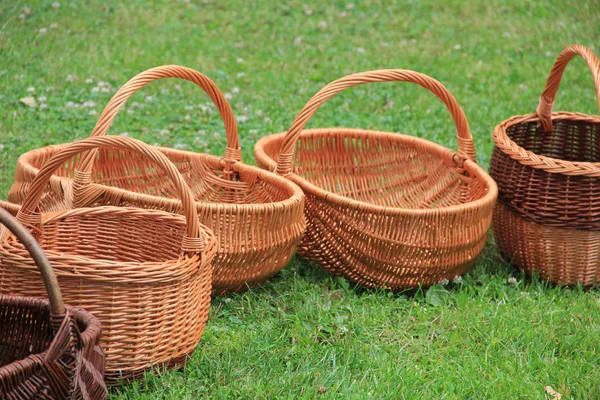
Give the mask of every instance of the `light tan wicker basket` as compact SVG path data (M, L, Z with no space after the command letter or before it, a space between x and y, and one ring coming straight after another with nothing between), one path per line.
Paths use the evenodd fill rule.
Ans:
M302 257L316 262L333 272L368 287L382 287L396 290L431 284L463 274L471 267L485 244L497 193L496 185L483 169L476 164L474 146L466 118L453 96L437 81L423 74L406 70L380 70L349 75L326 85L305 106L295 119L288 131L263 138L255 145L255 154L260 166L275 171L301 186L307 197L306 214L308 221L307 231L298 251ZM415 83L431 91L442 100L452 114L458 134L458 153L423 139L394 133L358 129L334 128L303 130L306 124L322 104L342 90L365 83L394 81Z
M20 221L31 228L54 268L67 304L84 308L100 320L103 328L101 342L107 356L106 383L112 385L120 379L136 378L153 367L182 365L198 344L204 329L210 304L212 260L216 252L216 239L210 230L198 222L197 212L191 191L173 164L162 154L144 143L126 137L95 137L68 145L47 161L31 184L28 194L17 216ZM103 206L91 208L78 208L47 213L38 213L38 204L52 174L63 162L78 154L98 147L106 148L112 154L134 152L153 162L172 180L181 200L184 217L163 211L128 207ZM21 295L43 298L44 292L40 275L24 247L8 232L4 232L0 249L0 294Z
M306 222L303 216L304 195L298 186L275 174L242 163L236 123L230 105L215 84L203 74L192 69L178 66L162 66L140 73L120 88L103 111L91 135L104 136L117 114L130 96L147 84L162 78L177 78L191 81L207 92L217 107L224 122L227 139L225 156L221 157L162 147L158 149L173 162L192 190L201 222L213 230L219 242L219 248L214 263L213 288L217 293L240 290L263 282L283 268L292 256L304 231ZM99 155L89 154L60 168L51 180L51 188L42 200L42 208L46 210L102 205L126 205L181 213L181 205L171 182L146 159L135 154L122 153L123 159L117 159L115 155L100 151ZM19 158L14 183L9 192L9 201L21 204L30 184L42 163L64 145L58 145L30 151Z

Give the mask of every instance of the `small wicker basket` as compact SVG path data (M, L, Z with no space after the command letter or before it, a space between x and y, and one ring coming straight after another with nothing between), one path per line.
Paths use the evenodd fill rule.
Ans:
M580 45L575 45L565 49L557 58L539 102L537 113L513 117L499 124L492 133L495 146L490 165L490 173L499 186L499 200L496 207L493 228L495 240L502 255L527 272L537 271L542 278L561 284L580 284L587 286L600 283L600 117L570 112L552 112L552 107L565 67L574 56L579 55L583 57L592 71L600 107L600 61L590 50Z
M259 165L285 176L300 186L307 196L306 214L308 221L307 232L299 247L299 254L352 281L368 287L381 287L395 290L433 284L444 279L451 279L466 272L472 265L485 244L497 191L495 183L474 160L474 146L466 118L453 96L437 81L423 74L406 70L380 70L349 75L325 86L303 108L288 131L263 138L254 147ZM334 128L303 130L308 121L323 103L344 89L371 82L390 82L394 81L415 83L431 91L445 103L453 117L458 134L458 153L423 139L394 133L358 129Z
M194 350L202 335L210 307L212 260L216 252L216 240L210 230L199 223L191 191L173 164L161 153L144 143L125 137L94 137L68 145L47 161L31 184L29 192L17 216L20 221L31 228L54 267L66 302L86 309L101 321L103 328L101 342L107 356L106 383L112 385L123 379L137 378L147 371L160 366L173 367L180 366ZM91 208L78 208L41 214L37 211L40 198L56 168L75 155L98 147L109 149L111 153L128 150L143 155L154 162L172 180L181 199L184 216L171 214L164 211L125 207L102 206ZM2 238L0 253L0 294L42 296L40 277L32 260L26 257L26 249L8 232Z
M193 192L200 221L211 229L219 241L218 252L214 261L213 288L216 293L242 290L261 283L282 269L291 258L304 231L306 222L303 216L304 195L297 185L273 173L242 163L237 127L230 105L216 85L206 76L190 68L170 65L151 69L137 75L120 88L110 101L99 118L91 136L102 136L106 134L118 112L135 92L151 82L165 78L177 78L193 82L209 94L224 121L227 140L227 146L224 157L220 157L163 147L159 148L176 166ZM181 205L173 184L146 159L136 154L120 152L123 158L102 151L71 161L59 169L50 181L51 185L41 202L42 209L51 211L74 207L88 207L100 205L131 206L181 213ZM23 202L30 184L44 161L65 145L57 145L31 151L19 157L13 185L9 192L9 201L19 204Z
M18 400L41 399L78 399L101 400L107 398L108 394L104 379L105 356L99 345L101 329L99 320L81 308L65 307L55 274L46 256L33 236L8 212L0 207L0 222L3 226L1 230L8 229L22 244L28 257L35 264L43 280L49 300L29 297L0 296L0 398Z

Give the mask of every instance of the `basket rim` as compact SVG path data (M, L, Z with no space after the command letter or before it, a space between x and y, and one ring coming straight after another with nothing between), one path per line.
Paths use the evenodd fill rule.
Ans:
M87 343L90 346L94 346L96 342L100 337L101 333L101 324L97 317L85 310L79 307L72 307L67 305L65 307L67 314L72 316L78 323L85 323L86 329L80 332L83 343ZM9 303L13 307L25 307L40 304L47 306L49 316L52 314L50 310L50 301L46 298L37 298L6 295L0 294L0 305ZM10 376L11 374L7 372L10 365L16 363L21 364L21 369L33 367L39 363L39 359L44 359L48 349L45 349L43 352L30 354L30 355L19 360L16 360L9 364L0 367L0 375L6 373Z
M496 201L498 190L496 183L482 167L472 160L463 159L463 167L472 174L474 179L481 179L488 190L482 198L462 204L435 208L417 209L403 208L377 205L343 196L323 189L295 173L291 173L285 177L293 181L307 193L347 208L386 215L405 215L417 217L423 217L433 214L451 214L487 206ZM440 155L444 154L448 157L458 156L458 152L425 139L400 133L343 127L331 127L329 128L316 128L303 130L299 138L321 134L325 132L342 136L348 134L366 134L384 137L388 140L417 143L431 151ZM259 162L263 162L269 169L276 167L276 161L267 156L264 147L270 142L282 140L288 132L281 132L262 137L254 146L255 156Z
M577 176L600 177L600 162L570 161L552 157L537 154L519 145L510 138L507 133L507 129L515 125L526 123L535 122L541 125L543 120L536 113L532 113L512 117L498 124L493 130L492 137L495 147L511 158L517 161L521 164L536 169L540 169L549 173L566 175L571 176ZM551 114L552 121L574 121L600 124L600 116L586 114L575 112L558 111Z
M116 261L104 258L80 255L68 254L59 251L43 248L58 277L81 278L89 281L113 283L118 284L126 280L137 284L146 283L150 284L181 281L190 277L207 268L212 268L212 262L217 246L217 240L213 232L203 224L199 224L200 232L205 241L205 250L201 253L190 255L179 255L175 258L156 261ZM43 213L41 217L42 227L44 223L66 218L84 216L88 214L98 215L115 213L122 215L138 215L142 218L149 218L149 215L155 215L157 220L176 223L180 222L184 229L186 225L186 221L183 215L169 213L161 210L145 209L130 207L104 206L100 207L80 208ZM5 240L0 248L0 253L17 254L25 249L19 241ZM77 261L82 271L73 271L73 260ZM179 267L184 262L189 265L183 270ZM70 260L65 268L65 256ZM34 264L30 267L33 272L37 271ZM8 237L13 238L14 234L10 233ZM90 273L90 268L96 272ZM125 275L124 270L130 271ZM18 267L28 269L27 267Z
M235 212L240 211L250 214L259 213L276 206L275 210L281 208L285 210L294 208L303 202L305 196L303 191L297 184L274 173L240 161L232 164L231 169L236 172L249 172L257 175L257 177L275 187L284 188L287 193L287 198L277 201L262 203L245 203L241 204L200 201L195 201L198 211L221 212ZM53 154L71 143L67 142L34 149L22 154L18 159L17 163L28 172L34 176L41 170L31 164L31 159L50 151ZM161 146L152 146L165 155L176 154L192 157L200 157L215 165L224 168L226 164L225 157L182 150ZM115 193L120 193L127 199L127 193L135 193L135 198L147 200L160 198L162 204L166 204L173 209L178 209L177 203L182 204L178 198L166 198L102 184L92 183L97 186L108 188ZM72 178L60 177L53 175L50 180L59 181L72 180Z

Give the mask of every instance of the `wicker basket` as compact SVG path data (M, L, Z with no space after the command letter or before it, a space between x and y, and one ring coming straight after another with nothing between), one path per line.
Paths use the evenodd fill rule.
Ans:
M495 147L491 161L490 171L499 188L499 200L496 208L493 226L495 241L504 257L529 273L537 271L542 278L561 284L580 284L587 286L600 283L600 171L600 117L568 112L552 112L552 107L566 64L576 55L582 56L592 70L600 107L600 62L590 50L580 45L574 45L564 50L558 57L542 94L536 114L512 117L498 125L493 132Z
M227 147L224 158L168 148L159 148L177 167L192 190L201 222L213 230L219 242L218 252L214 262L213 289L218 293L241 290L263 282L283 268L292 256L304 231L306 222L303 216L304 195L298 186L275 174L242 163L236 124L229 104L214 83L204 75L192 69L176 66L163 66L146 71L131 79L113 97L98 120L92 136L105 135L115 117L130 96L147 84L161 78L179 78L193 82L206 91L216 105L225 124ZM95 163L88 157L78 176L79 182L74 186L76 160L59 169L51 181L51 189L42 200L42 208L47 210L100 205L132 205L138 207L180 212L181 206L173 185L145 159L128 153L123 159L115 159L115 155L101 152ZM19 158L13 186L9 193L9 200L15 203L22 203L30 183L44 161L57 151L61 145L31 151ZM92 181L97 185L90 185L90 174Z
M103 379L105 358L99 344L101 329L99 320L80 308L65 307L56 277L48 260L39 245L28 231L9 213L0 207L0 221L3 225L2 231L8 229L23 245L27 256L38 269L43 279L49 300L25 297L0 296L0 398L17 400L34 399L104 399L109 396Z
M190 189L172 163L162 154L144 143L126 137L98 137L83 140L67 146L46 162L38 175L31 184L29 193L17 217L37 233L38 240L52 263L62 287L66 302L86 309L100 320L103 326L102 344L107 356L106 383L112 385L123 379L135 378L154 367L179 367L194 350L202 335L210 307L212 260L216 252L216 240L209 229L199 224L196 209ZM158 210L107 206L73 209L41 214L36 212L42 192L56 168L77 154L98 147L108 148L115 155L120 151L136 152L155 162L165 175L172 179L180 195L185 217ZM4 235L0 255L0 293L19 295L41 296L40 278L32 261L24 257L26 250L9 235Z
M282 174L299 185L307 196L306 214L308 219L307 232L299 247L299 254L354 282L370 287L381 287L396 290L431 284L463 274L470 268L485 244L497 191L495 183L474 161L474 146L466 118L455 99L440 83L425 75L408 70L380 70L346 76L325 86L306 104L288 131L263 138L256 144L255 152L259 165ZM431 91L444 102L452 114L458 133L458 153L423 139L399 134L358 129L334 128L303 130L307 122L324 102L342 90L364 83L402 81L415 83Z

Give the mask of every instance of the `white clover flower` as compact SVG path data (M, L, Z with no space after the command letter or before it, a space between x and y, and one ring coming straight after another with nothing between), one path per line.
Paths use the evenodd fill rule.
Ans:
M134 110L132 109L128 109L127 112L128 115L132 115L134 114Z
M320 21L318 25L319 27L325 29L323 28L327 28L328 25L327 24L325 21Z
M459 50L461 49L461 45L459 44L457 44L453 46L454 51L455 50Z
M190 111L188 110L193 110L194 107L191 105L186 105L184 108L184 109Z
M229 100L233 98L233 95L231 93L227 92L225 94L224 92L224 97Z
M453 279L453 283L458 284L459 284L463 282L462 276L457 276Z
M258 132L258 130L256 129L250 129L248 132L251 134L257 134Z
M246 75L245 72L239 72L238 74L237 72L237 77L244 77Z
M60 3L56 2L54 2L53 1L52 6L54 9L58 9L60 7Z
M71 101L69 101L66 103L66 107L69 108L73 108L75 105L75 103Z
M449 284L449 280L447 279L443 279L439 281L438 284L442 286L445 286Z
M176 84L174 87L175 90L181 91L182 89L181 85L180 84Z
M39 34L41 35L45 35L47 32L47 28L40 28L39 30Z
M51 29L56 29L58 28L58 24L56 23L52 23L50 26Z
M93 78L87 78L85 82L89 84L92 83L93 83Z
M339 330L341 334L345 334L349 332L348 328L344 326L340 327L340 330Z
M74 80L75 78L75 76L71 74L68 74L66 80L66 81L70 82Z
M197 134L203 136L207 133L206 132L205 130L198 130Z
M23 11L25 15L27 15L31 14L31 9L28 7L24 7Z
M231 91L234 94L236 94L240 92L240 89L237 87L233 87Z
M226 303L230 303L232 300L231 298L225 297L227 298L222 298L222 302Z
M513 285L517 284L517 279L513 277L509 277L507 280L508 284Z
M341 17L339 18L346 18L347 16L347 12L343 11L344 12L341 12L339 16Z
M47 104L45 103L41 103L39 107L41 109L39 110L44 110L48 108Z
M106 93L110 92L110 89L107 87L102 87L101 90L102 93Z
M82 105L83 108L94 107L96 106L96 103L93 101L85 101Z
M242 115L241 115L236 118L237 122L242 123L247 122L249 120L248 116Z
M26 17L26 15L22 13L22 14L19 15L19 19L24 20Z
M268 117L265 117L263 121L267 124L270 125L272 124L272 120Z
M123 136L128 137L130 136L129 132L123 132L119 134L121 135L119 136Z
M145 98L145 102L151 102L153 101L153 97L152 96L148 96Z
M296 37L294 40L294 45L300 45L302 42L302 37Z
M511 33L507 31L503 33L503 37L507 37L505 38L511 37Z
M545 55L547 58L551 58L555 55L551 52L546 52Z
M88 114L91 116L96 116L98 114L96 110L90 110Z
M186 115L184 118L185 121L190 121L191 119L190 115Z
M33 87L28 87L27 89L28 90L26 91L30 93L35 92L35 88Z
M90 90L94 93L100 92L99 91L100 89L98 87L94 87Z
M237 64L238 63L244 63L244 59L239 57L236 59Z
M365 53L365 49L360 47L359 47L355 50L359 53L363 53L363 54Z
M171 132L167 129L163 129L158 133L162 136L168 135Z
M179 149L182 150L186 148L186 145L182 143L175 143L174 146L175 149Z
M519 87L521 90L526 90L529 88L524 84L520 84Z
M5 148L4 144L1 144L0 142L0 151L3 151Z
M131 105L131 107L138 108L143 106L140 103L136 102L132 102Z
M42 103L47 101L47 98L44 96L40 96L36 99L40 102L42 102Z
M350 10L354 9L354 4L352 3L350 3L346 5L346 9Z

